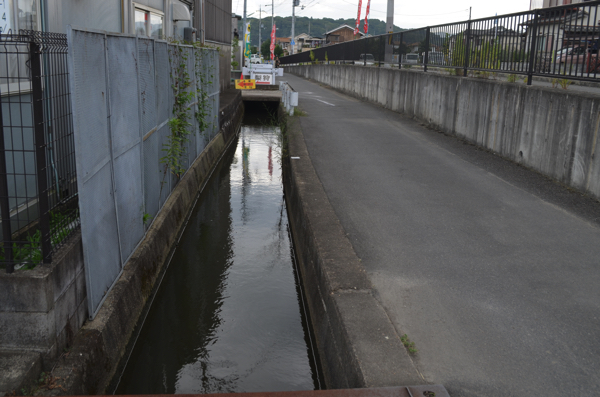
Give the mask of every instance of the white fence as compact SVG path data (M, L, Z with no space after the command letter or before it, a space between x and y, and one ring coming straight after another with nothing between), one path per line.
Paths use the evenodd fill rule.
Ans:
M184 171L190 166L218 131L219 87L218 52L210 49L202 49L134 36L68 29L69 55L69 72L71 84L79 199L89 311L91 318L96 315L106 295L120 275L125 264L143 237L152 219L157 215L179 180L169 170L163 160L171 131L169 120L173 119L179 75L186 72L189 85L185 90L189 95L185 107L189 134L181 161Z

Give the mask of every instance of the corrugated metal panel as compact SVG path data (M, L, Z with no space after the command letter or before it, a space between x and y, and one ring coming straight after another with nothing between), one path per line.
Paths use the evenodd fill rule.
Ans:
M206 0L204 5L205 9L205 39L209 41L213 41L227 44L231 44L232 40L232 29L231 25L232 15L232 5L231 0ZM195 15L201 15L198 11ZM199 22L196 26L200 26Z

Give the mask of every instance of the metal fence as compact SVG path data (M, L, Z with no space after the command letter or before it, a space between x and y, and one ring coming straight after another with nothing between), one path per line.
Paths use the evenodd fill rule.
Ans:
M560 79L600 81L600 60L598 52L600 45L600 1L589 1L570 5L534 10L525 12L409 30L399 33L369 37L340 44L323 47L281 58L281 64L336 62L364 65L409 67L422 68L425 72L429 67L444 68L458 75L500 73L526 76L530 85L534 76L547 76Z
M51 263L52 255L79 226L79 218L72 122L67 69L67 35L20 30L19 34L0 34L0 206L2 246L0 256L7 272L12 273L15 269L30 268L40 263Z
M69 68L70 72L81 222L89 311L92 317L96 315L105 297L121 273L123 268L177 184L178 180L164 159L170 149L176 150L181 168L177 173L186 171L217 133L219 128L219 56L217 51L127 35L93 32L70 29L68 33L69 41ZM178 127L186 123L187 139L182 141L174 139Z

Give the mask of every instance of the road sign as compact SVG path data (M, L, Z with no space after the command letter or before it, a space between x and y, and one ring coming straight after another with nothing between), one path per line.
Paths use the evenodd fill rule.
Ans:
M255 89L256 87L256 80L245 79L243 80L235 80L235 88L238 89Z
M260 73L255 73L254 75L256 83L259 84L272 85L273 83L273 76L272 74Z

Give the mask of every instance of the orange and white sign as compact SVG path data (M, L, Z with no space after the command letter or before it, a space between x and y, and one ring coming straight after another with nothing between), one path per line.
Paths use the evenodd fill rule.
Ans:
M255 89L256 87L256 80L246 79L242 80L235 80L235 88L238 89Z

